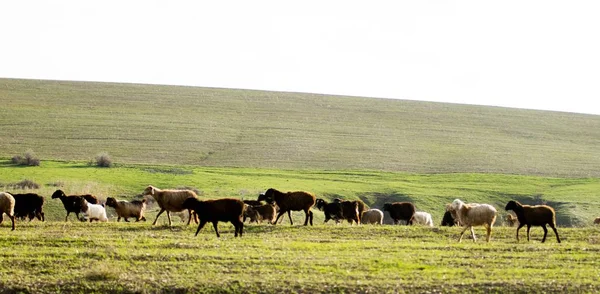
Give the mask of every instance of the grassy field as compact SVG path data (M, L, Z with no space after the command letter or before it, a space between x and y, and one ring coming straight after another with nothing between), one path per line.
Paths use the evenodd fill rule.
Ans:
M205 227L197 237L193 236L195 226L176 225L172 230L164 226L151 227L149 223L114 223L34 222L20 225L17 231L11 232L4 226L0 229L0 243L3 265L0 269L0 287L5 292L43 293L48 292L74 292L97 293L115 292L274 293L351 293L422 292L469 293L512 292L530 293L545 292L600 292L600 268L598 261L600 236L597 228L558 229L563 243L557 244L553 235L544 243L540 243L542 232L540 228L532 229L532 241L516 243L513 228L501 227L494 229L492 242L473 242L468 238L457 244L459 228L436 228L393 226L377 226L319 225L312 227L281 225L246 225L244 238L234 238L231 224L220 224L221 238L217 239L211 227ZM485 231L480 227L475 232L480 239Z
M384 99L241 90L143 85L0 79L0 157L11 157L31 149L42 159L88 160L101 152L108 152L118 163L130 163L286 169L375 170L427 173L479 172L570 177L600 177L600 116L553 112Z

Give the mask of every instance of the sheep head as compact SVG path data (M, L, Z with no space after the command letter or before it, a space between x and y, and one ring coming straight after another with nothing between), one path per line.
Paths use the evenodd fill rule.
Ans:
M318 198L320 199L316 199L316 204L315 204L317 208L317 209L322 210L323 210L325 206L328 203L323 199L322 199Z
M66 196L64 192L63 191L59 189L60 190L57 190L53 193L51 197L52 199L59 198L65 196Z
M458 199L456 199L452 202L451 206L451 210L458 211L465 205L465 203Z
M505 207L505 209L506 211L511 210L515 211L515 210L518 206L522 206L516 201L512 200L510 201L509 201Z
M274 202L274 190L273 188L269 188L263 195L263 193L259 194L258 201L264 201L271 204L272 203Z
M112 197L108 197L106 200L106 204L107 206L115 208L117 203L116 199Z
M146 187L142 194L142 195L146 196L145 195L155 196L154 195L157 189L151 185L147 186L149 187Z
M392 204L390 203L385 203L383 206L383 211L390 211L392 206Z

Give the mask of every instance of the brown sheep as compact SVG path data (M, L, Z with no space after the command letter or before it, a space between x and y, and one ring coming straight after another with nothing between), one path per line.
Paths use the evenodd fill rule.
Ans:
M195 234L196 237L202 228L207 222L212 222L217 236L220 237L217 225L219 221L224 222L231 222L235 228L235 237L239 236L242 237L243 231L243 226L242 217L245 209L245 205L240 199L227 198L201 201L194 197L190 197L183 202L182 206L184 209L193 210L198 215L200 223Z
M262 222L262 220L266 220L269 224L273 224L275 220L276 212L276 208L274 204L267 204L269 203L261 205L255 206L250 206L250 208L258 214L258 217L256 221L258 223Z
M15 228L15 218L14 214L15 200L14 198L10 193L6 192L0 192L0 225L3 221L3 214L7 214L10 219L11 219L12 223L12 229L14 232Z
M280 209L275 222L276 223L283 214L287 212L291 225L293 225L293 221L291 217L291 211L298 211L303 210L305 213L305 221L304 226L308 225L309 221L311 226L313 225L313 213L311 209L315 204L316 196L309 192L300 191L290 192L286 192L284 193L270 187L264 194L261 194L257 200L262 201L263 200L271 204L275 202Z
M527 205L523 205L517 201L511 200L506 204L505 210L510 210L514 211L519 222L519 227L518 225L516 235L517 243L519 240L519 231L523 226L527 225L527 239L530 240L530 226L541 226L545 232L541 242L544 243L548 232L546 225L547 224L552 228L556 236L557 242L561 243L556 227L556 217L554 209L552 207L545 205L537 205L533 206Z
M359 224L362 223L362 217L363 213L369 210L369 206L365 204L362 200L343 200L339 198L335 198L334 201L335 202L339 203L350 202L354 203L355 201L358 206L358 219L357 223ZM345 209L344 210L344 217L350 224L354 220L355 222L354 214L352 211L352 206L354 205L345 204L347 205ZM350 214L347 213L350 212Z
M155 225L159 217L162 213L166 211L169 225L170 227L172 224L171 219L170 212L179 212L185 209L182 205L185 200L190 197L197 198L197 196L195 192L191 190L162 190L157 188L150 185L151 186L146 187L142 194L144 196L148 195L153 197L156 201L160 208L160 210L156 217L156 218L152 225ZM188 209L189 215L187 225L189 225L191 221L193 216L192 211Z
M106 201L106 205L115 209L118 217L117 220L118 223L122 217L125 222L129 222L128 219L130 216L136 218L136 222L141 220L146 221L146 219L144 216L144 212L146 208L146 199L129 201L125 201L123 200L119 201L112 197L108 197Z
M385 203L383 207L383 212L388 211L395 224L398 224L401 219L407 221L407 225L412 225L413 219L414 214L416 210L414 204L407 202L395 202L393 203Z
M595 218L594 223L596 225L600 224L600 217L596 217L598 218Z
M517 217L511 214L507 214L505 217L505 219L507 226L512 227L517 223L518 223L518 221Z

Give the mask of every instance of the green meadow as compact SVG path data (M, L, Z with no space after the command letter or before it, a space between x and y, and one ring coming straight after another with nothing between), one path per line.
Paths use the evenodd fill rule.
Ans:
M45 196L46 222L17 221L17 230L11 232L6 220L0 225L0 292L46 293L63 292L277 293L518 292L596 292L600 290L598 258L600 230L591 224L600 213L600 116L554 112L357 97L190 87L0 79L0 191L33 192ZM161 216L157 226L150 226L157 213L156 204L148 207L146 223L117 223L114 211L108 208L109 223L82 223L71 215L66 223L62 202L49 196L59 188L70 194L90 193L102 198L136 199L148 184L161 188L194 188L202 199L228 197L254 199L268 188L311 191L321 198L360 199L373 208L381 208L385 202L410 201L420 210L433 214L435 228L421 227L323 224L323 213L315 210L315 226L303 227L304 213L294 212L294 227L286 217L281 225L246 224L244 238L234 238L231 224L219 223L222 236L219 240L209 224L194 238L195 225L186 226L175 216L173 228L166 227L166 216ZM490 203L500 211L490 243L485 243L484 228L476 228L477 243L467 237L457 244L460 228L438 227L446 204L457 198L467 202ZM504 206L512 198L528 204L547 204L556 208L561 244L552 235L541 245L542 229L533 227L531 241L515 240L515 228L503 226ZM30 150L41 160L40 166L17 166L10 159ZM92 159L104 151L111 155L113 168L94 167ZM15 184L26 179L40 185L35 189L18 189Z

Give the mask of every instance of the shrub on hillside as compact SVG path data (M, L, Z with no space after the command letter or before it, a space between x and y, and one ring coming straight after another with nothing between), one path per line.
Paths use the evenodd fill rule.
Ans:
M95 165L99 167L111 167L113 164L112 160L109 154L105 152L98 154L95 159Z
M17 189L39 189L40 187L40 185L31 180L27 179L25 179L16 183L12 183L7 185L8 188Z
M24 156L16 155L12 157L11 162L14 164L28 166L39 166L40 164L40 160L36 157L34 152L31 150L27 150Z

